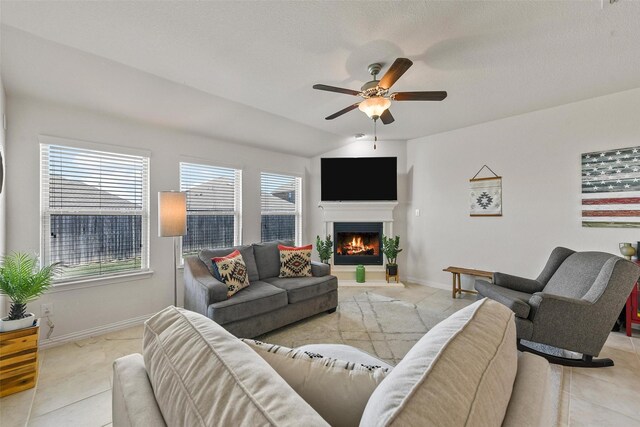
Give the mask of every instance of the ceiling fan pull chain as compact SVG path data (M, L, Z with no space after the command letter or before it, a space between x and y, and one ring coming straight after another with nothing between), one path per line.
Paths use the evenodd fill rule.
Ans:
M377 146L377 120L374 120L374 150L376 150Z

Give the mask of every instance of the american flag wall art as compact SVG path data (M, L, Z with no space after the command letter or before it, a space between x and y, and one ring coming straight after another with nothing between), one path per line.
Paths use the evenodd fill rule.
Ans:
M633 147L582 154L582 227L640 227L640 147Z

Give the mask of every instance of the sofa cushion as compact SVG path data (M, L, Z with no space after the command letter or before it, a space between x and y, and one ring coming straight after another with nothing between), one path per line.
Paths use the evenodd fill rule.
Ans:
M544 358L528 353L518 353L518 368L511 397L503 423L503 427L543 427L555 425L555 412L553 402L555 397L553 391L550 365Z
M276 277L263 280L272 285L281 289L286 290L289 303L294 303L316 297L327 293L337 289L338 284L336 276L322 276L319 277L280 278Z
M292 246L294 242L288 241L274 241L270 242L256 243L252 245L255 257L255 260L260 280L272 277L278 277L280 270L280 263L278 245Z
M235 250L229 255L222 257L216 257L212 258L212 263L214 268L215 278L223 283L227 286L227 298L231 297L240 290L250 285L246 265L239 251Z
M382 362L364 365L349 359L342 360L324 356L325 355L300 349L293 349L277 345L263 343L259 341L245 339L244 342L269 363L288 384L332 426L337 427L346 427L358 425L365 407L372 393L378 385L386 376L390 369L381 367Z
M211 319L220 324L224 324L244 319L272 311L285 306L288 304L287 294L284 290L262 281L255 281L248 287L243 289L227 300L211 304L208 308L208 315Z
M374 391L365 409L360 426L416 425L435 426L501 426L509 402L517 368L516 332L513 312L500 303L485 298L455 313L431 329L407 354Z
M295 247L282 245L278 245L280 261L280 266L279 277L312 277L311 264L311 257L312 245L308 245L300 247Z
M527 293L521 292L507 288L481 280L476 280L475 285L476 290L483 296L497 301L510 308L514 312L516 316L524 319L528 318L530 310L529 300L532 295Z
M199 259L206 265L212 275L215 275L211 259L215 257L223 257L229 255L235 250L239 250L247 267L248 277L250 282L254 281L259 279L258 269L256 265L256 261L254 256L253 247L250 245L243 245L241 246L236 246L229 248L205 249L201 250L198 254Z
M168 426L259 425L290 425L293 419L301 425L326 426L326 422L258 355L220 326L200 314L169 306L145 322L143 337L143 353L145 365L159 407Z

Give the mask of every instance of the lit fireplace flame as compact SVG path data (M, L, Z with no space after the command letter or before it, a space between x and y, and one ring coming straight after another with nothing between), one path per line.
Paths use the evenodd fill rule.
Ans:
M372 245L366 245L363 241L362 237L354 236L350 242L348 241L343 244L340 251L343 255L356 255L370 252L377 253L376 246Z

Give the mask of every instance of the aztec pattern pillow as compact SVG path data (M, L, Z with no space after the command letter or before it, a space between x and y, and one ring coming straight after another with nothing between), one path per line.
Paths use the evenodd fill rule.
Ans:
M312 276L311 269L311 257L312 245L309 245L301 247L292 247L281 245L277 245L280 252L280 272L279 277L308 277Z
M245 263L240 252L236 250L229 255L222 257L216 257L212 258L212 262L216 279L227 285L227 299L240 290L248 286L249 286L248 271Z
M343 427L359 425L363 412L372 393L392 369L379 366L364 364L325 357L320 354L300 349L293 349L249 339L241 339L257 353L312 407L333 427Z

